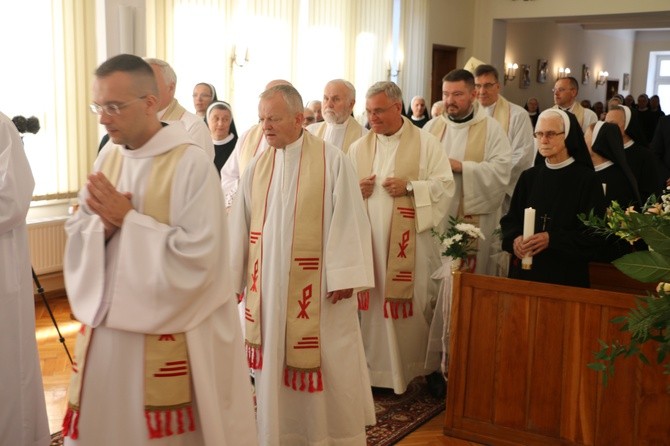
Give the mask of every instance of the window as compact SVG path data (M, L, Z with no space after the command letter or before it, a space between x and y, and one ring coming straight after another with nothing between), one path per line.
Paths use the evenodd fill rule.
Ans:
M11 118L17 115L38 117L41 127L38 134L24 134L24 146L35 178L34 201L75 197L82 176L90 166L80 165L80 161L89 159L86 155L86 140L92 119L85 115L90 81L90 68L86 67L85 61L92 58L76 51L86 46L85 31L82 19L91 6L85 6L90 2L38 0L0 2L0 39L3 43L3 80L0 84L1 111Z
M661 109L665 108L666 112L670 107L670 52L650 52L650 58L648 84L651 83L652 87L652 94L657 94L660 98Z

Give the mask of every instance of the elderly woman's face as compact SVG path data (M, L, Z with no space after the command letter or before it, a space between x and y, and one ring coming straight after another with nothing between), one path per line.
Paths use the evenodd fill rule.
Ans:
M548 159L551 164L559 163L565 160L569 157L565 143L565 137L563 125L563 121L559 115L543 116L539 119L535 129L535 135L538 145L539 154Z
M220 141L224 139L229 135L232 118L231 112L225 109L213 108L210 112L208 118L208 124L210 131L213 140Z

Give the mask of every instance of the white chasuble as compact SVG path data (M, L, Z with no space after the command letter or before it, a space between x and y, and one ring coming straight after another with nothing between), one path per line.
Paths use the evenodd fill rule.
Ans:
M257 422L260 444L267 445L340 444L366 445L365 425L375 423L374 409L357 315L357 303L355 298L344 299L334 304L325 297L328 292L343 289L373 286L370 229L365 213L356 176L348 159L339 149L327 143L325 149L325 185L323 211L323 233L320 322L321 370L323 377L323 390L313 393L294 390L284 384L289 277L295 222L294 210L303 139L321 141L304 131L302 137L284 148L275 150L271 184L267 191L267 206L262 233L262 270L259 277L262 299L260 316L262 337L262 368L256 371ZM254 171L259 158L254 158L242 176L239 189L230 214L232 256L235 290L240 293L248 286L247 264L248 260Z
M404 119L402 128L392 136L376 135L376 146L371 173L358 172L359 176L376 175L373 193L366 201L367 209L372 229L375 275L375 288L370 290L369 309L360 313L363 336L372 386L391 388L397 393L403 393L414 377L432 372L424 367L426 346L428 341L428 331L440 282L431 279L430 275L440 264L438 244L432 236L430 229L439 225L445 216L454 192L454 183L449 163L436 138L424 131L418 129L420 141L418 179L412 182L414 196L412 200L416 217L416 258L414 274L413 316L399 319L385 318L383 310L391 220L394 200L381 185L386 177L395 177L395 161L402 133L408 129L417 129L410 121ZM349 157L355 164L360 150L364 149L365 142L361 138L350 147Z

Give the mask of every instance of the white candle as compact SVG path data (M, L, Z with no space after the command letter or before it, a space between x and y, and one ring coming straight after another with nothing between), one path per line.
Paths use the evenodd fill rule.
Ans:
M529 207L524 210L523 240L526 240L535 233L535 209ZM522 258L522 269L529 270L532 266L532 256L527 255Z

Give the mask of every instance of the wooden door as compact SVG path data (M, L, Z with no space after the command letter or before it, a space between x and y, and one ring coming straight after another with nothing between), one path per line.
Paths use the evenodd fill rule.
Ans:
M433 103L442 99L442 78L450 71L456 68L457 54L458 49L454 47L434 44L432 52L432 63L431 86L431 103L427 105L428 110Z

